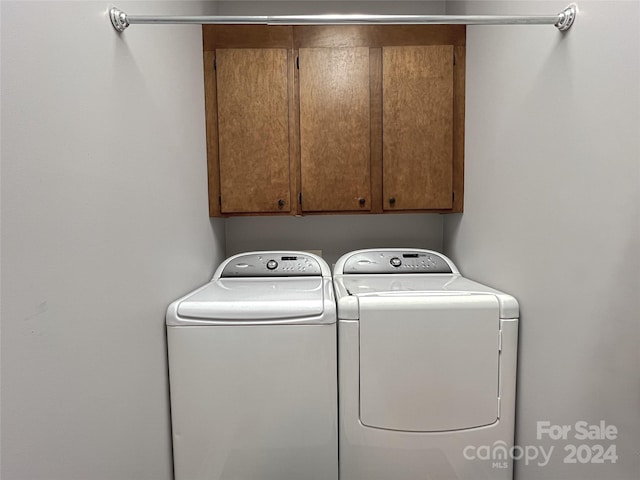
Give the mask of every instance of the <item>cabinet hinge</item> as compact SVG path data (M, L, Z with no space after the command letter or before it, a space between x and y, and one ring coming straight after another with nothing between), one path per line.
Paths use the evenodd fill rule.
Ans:
M213 69L216 70L217 70L217 61L215 56L213 59Z
M502 330L499 330L498 333L498 349L500 353L502 350L503 345L503 341Z
M454 51L453 56L453 64L455 67L456 63L456 56Z
M299 204L302 205L302 194L300 191L299 196Z
M497 418L500 418L501 412L501 399L499 396L497 399Z
M299 71L299 56L297 56L296 59L296 67Z
M222 206L222 202L221 195L219 195L219 205Z
M452 203L455 203L455 192L452 192Z

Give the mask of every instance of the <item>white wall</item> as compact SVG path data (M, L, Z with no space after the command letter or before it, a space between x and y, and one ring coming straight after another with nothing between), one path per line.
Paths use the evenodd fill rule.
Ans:
M640 476L640 348L640 4L636 1L578 1L580 13L573 28L564 36L551 27L467 27L467 75L465 213L445 219L445 250L457 262L465 274L515 294L521 305L517 442L522 446L556 447L550 465L542 467L517 462L517 480L637 480ZM570 433L567 441L537 440L536 421L573 425L581 419L595 424L603 420L618 427L620 436L614 441L578 441ZM569 1L493 2L447 2L447 13L548 14L562 10ZM617 464L564 464L566 444L616 444L619 458Z
M109 2L1 2L2 64L1 292L2 454L0 474L3 480L160 480L172 478L164 312L169 302L207 279L224 251L224 223L208 219L201 41L201 29L196 26L135 26L118 36L105 16ZM119 0L116 5L130 13L206 13L203 2L134 2Z

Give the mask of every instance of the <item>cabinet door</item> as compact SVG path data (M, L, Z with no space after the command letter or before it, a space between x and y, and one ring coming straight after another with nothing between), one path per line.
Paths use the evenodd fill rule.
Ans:
M287 50L283 48L267 48L263 49L216 49L216 76L218 119L221 213L287 212L291 210L289 166L288 76L287 59Z
M369 211L371 206L369 50L365 47L348 48L299 48L300 127L302 207L302 211Z
M391 210L452 209L453 142L453 45L383 47L383 209Z

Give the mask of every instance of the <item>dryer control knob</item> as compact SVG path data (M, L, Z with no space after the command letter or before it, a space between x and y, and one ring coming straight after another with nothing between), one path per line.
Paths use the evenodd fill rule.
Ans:
M278 266L278 262L274 260L269 260L266 265L267 269L271 270L275 270Z
M403 264L402 263L401 259L397 257L394 257L390 259L390 264L394 267L399 267Z

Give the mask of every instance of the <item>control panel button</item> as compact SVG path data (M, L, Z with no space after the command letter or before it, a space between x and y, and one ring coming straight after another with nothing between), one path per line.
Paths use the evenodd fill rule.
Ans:
M394 267L399 267L403 264L402 263L401 259L397 257L394 257L390 259L390 264Z
M278 262L272 259L273 260L269 260L266 265L267 269L271 270L275 270L278 266Z

